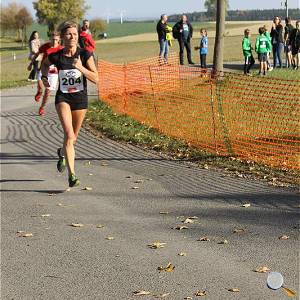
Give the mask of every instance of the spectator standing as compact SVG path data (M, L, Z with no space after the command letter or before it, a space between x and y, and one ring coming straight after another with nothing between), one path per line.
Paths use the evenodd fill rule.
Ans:
M294 28L292 24L291 24L292 22L290 17L286 17L285 21L286 27L285 25L284 39L286 58L286 67L288 68L292 67L292 51L291 47L290 38L291 33Z
M300 21L297 21L296 24L296 28L293 29L290 36L290 40L292 52L294 67L295 71L296 70L299 68L300 60Z
M271 32L270 34L272 39L273 53L273 68L277 67L277 63L278 63L280 68L282 67L282 60L281 58L284 47L283 30L283 26L281 25L281 21L280 17L276 16L273 21Z
M169 45L169 41L167 38L167 34L170 33L171 29L167 23L168 19L168 17L166 14L162 14L160 19L158 23L157 24L156 30L158 35L158 39L160 50L159 55L161 63L163 62L163 59L166 63L168 61Z
M272 47L269 52L267 54L267 69L268 71L272 71L273 69L273 68L270 63L270 54L272 50ZM264 25L265 33L264 33L265 35L268 39L271 45L272 45L272 41L270 33L268 30L266 25Z
M90 24L88 20L84 20L81 28L78 42L79 42L80 47L90 53L93 53L95 50L95 42L92 37L90 30L89 31Z
M250 70L253 65L254 65L255 61L252 54L252 49L250 38L250 31L249 29L245 29L244 33L244 37L242 41L242 46L243 54L245 59L244 66L244 74L246 75L250 75Z
M30 51L29 56L29 60L32 61L31 67L31 71L28 78L28 81L37 81L36 77L37 75L38 70L38 66L39 62L36 56L39 52L40 43L38 31L33 31L29 39L29 47Z
M199 51L200 53L200 60L201 68L207 68L206 59L208 52L208 43L207 30L203 28L200 31L201 36L200 41Z
M260 76L264 76L266 75L267 67L267 54L270 50L271 48L271 44L269 40L265 35L265 31L264 27L260 27L259 30L259 35L256 40L255 46L255 50L258 55L258 57L260 65L260 69L259 74Z
M184 48L186 48L187 54L188 63L193 65L194 64L191 57L191 41L193 34L193 28L191 24L188 20L187 15L183 14L180 21L175 24L173 28L173 34L174 38L178 40L180 49L180 64L183 65L184 63Z

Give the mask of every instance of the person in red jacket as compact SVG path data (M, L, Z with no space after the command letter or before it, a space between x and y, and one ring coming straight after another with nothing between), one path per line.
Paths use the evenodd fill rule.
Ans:
M90 53L93 53L95 50L95 42L92 37L90 30L89 31L90 24L88 20L84 20L83 22L83 26L81 27L79 39L79 44L82 49L84 49Z
M58 32L54 31L51 34L51 38L49 42L46 43L39 47L39 50L35 57L42 55L42 58L41 65L47 57L49 55L52 53L55 53L63 48L64 47L60 45L60 36ZM41 116L45 115L45 110L44 108L50 96L51 92L51 90L55 90L56 88L58 79L57 70L54 65L49 68L49 81L51 82L50 87L45 89L42 103L39 109L39 115ZM38 74L37 92L35 96L35 102L39 102L41 97L43 93L43 83L41 79L41 71L39 71ZM30 67L29 65L28 68Z

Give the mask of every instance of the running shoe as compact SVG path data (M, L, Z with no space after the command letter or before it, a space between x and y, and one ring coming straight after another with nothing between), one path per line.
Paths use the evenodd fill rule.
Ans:
M44 116L45 114L45 112L44 107L40 107L39 110L39 114L40 116Z
M40 91L38 91L35 96L35 101L38 102L39 102L42 95L42 92Z
M62 173L62 171L63 173L66 167L66 162L65 158L62 154L62 148L58 148L57 150L57 154L59 158L58 162L57 163L57 168L58 172Z
M80 185L80 181L76 176L75 174L71 174L69 177L68 182L69 180L69 187L73 187L78 186Z

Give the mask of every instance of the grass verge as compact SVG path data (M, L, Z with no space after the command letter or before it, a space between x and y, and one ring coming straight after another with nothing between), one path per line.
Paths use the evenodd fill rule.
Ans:
M93 100L90 104L85 123L85 128L98 137L105 136L112 139L140 146L146 149L156 151L172 159L182 160L195 163L201 168L208 169L212 169L222 171L224 175L241 177L245 178L260 179L274 186L296 186L299 182L299 172L292 170L286 170L276 169L250 162L245 162L233 157L222 157L213 155L190 146L187 142L166 136L155 129L142 124L130 117L125 115L119 115L113 112L111 108L103 102Z

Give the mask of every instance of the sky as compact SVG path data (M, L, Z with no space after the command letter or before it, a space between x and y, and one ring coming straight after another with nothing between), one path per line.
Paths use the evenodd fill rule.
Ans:
M151 18L158 18L163 13L170 14L187 12L202 11L204 10L204 0L129 0L86 0L86 2L91 8L87 13L86 18L91 19L97 17L106 18L108 14L113 18L119 17L122 10L126 19ZM285 0L229 0L230 9L262 9L281 8L281 3ZM33 15L36 15L32 5L32 0L3 0L0 2L4 5L14 1L21 3L29 8ZM288 0L290 8L300 8L300 0Z

